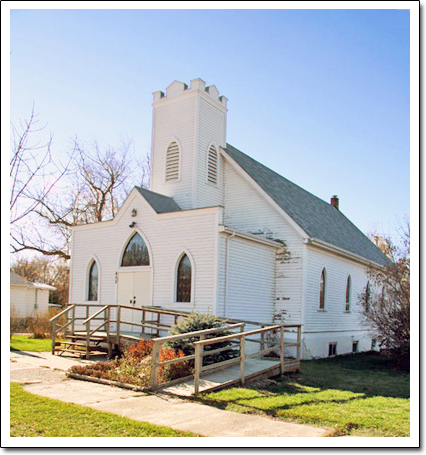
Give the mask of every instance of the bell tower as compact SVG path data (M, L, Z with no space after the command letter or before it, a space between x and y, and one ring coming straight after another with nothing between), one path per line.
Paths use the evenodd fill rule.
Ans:
M152 167L151 190L172 197L183 210L196 208L223 205L223 164L220 152L220 147L226 148L226 131L227 97L221 96L215 85L206 87L205 82L199 78L190 81L190 85L177 81L172 82L167 88L165 93L158 91L153 93Z

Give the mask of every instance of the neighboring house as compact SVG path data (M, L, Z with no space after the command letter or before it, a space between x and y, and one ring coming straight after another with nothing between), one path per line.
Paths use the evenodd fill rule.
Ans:
M23 278L19 275L11 271L10 274L10 300L11 316L22 317L34 317L38 314L46 312L48 310L49 300L49 295L50 291L55 290L55 287L41 283L33 283Z
M101 305L117 303L138 306L153 305L168 309L207 312L230 318L271 323L302 324L304 359L371 349L372 336L362 324L357 298L368 282L366 272L369 265L384 265L387 259L374 244L339 211L337 196L328 204L226 143L227 98L220 96L216 86L206 87L202 79L194 79L189 86L174 80L165 93L155 91L153 107L152 164L151 190L134 187L113 221L73 227L70 287L70 303L92 302Z

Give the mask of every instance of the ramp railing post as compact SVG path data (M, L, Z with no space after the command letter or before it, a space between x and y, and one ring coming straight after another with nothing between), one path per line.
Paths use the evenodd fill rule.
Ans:
M243 334L240 339L240 375L241 385L245 385L245 337Z
M300 366L301 354L301 326L300 324L297 328L297 359L299 363L299 367Z
M200 344L202 345L195 344L195 354L194 375L194 394L196 397L199 393L199 388L200 376L202 365L203 355L204 345Z
M144 310L142 310L142 329L141 333L142 335L145 334L145 330L146 316L146 311Z
M281 377L284 373L284 328L282 325L280 328L280 371Z
M55 353L55 347L56 329L56 321L55 319L52 323L52 355L56 354Z
M86 334L86 359L89 359L90 355L90 320L88 320L86 326L87 333Z
M119 304L117 307L117 342L118 348L120 345L120 338L121 320L121 307Z
M158 385L159 361L160 363L160 352L161 342L159 342L153 341L152 360L151 374L150 381L150 387L153 389L157 387Z

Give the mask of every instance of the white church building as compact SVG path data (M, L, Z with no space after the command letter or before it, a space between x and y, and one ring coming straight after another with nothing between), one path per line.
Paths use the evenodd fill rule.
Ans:
M227 318L271 323L302 324L302 356L306 359L374 349L375 339L362 322L358 297L368 282L367 270L370 265L385 265L386 258L366 236L339 211L337 196L325 202L226 143L227 117L227 98L220 96L215 85L207 87L202 79L194 79L189 86L176 80L168 86L165 93L158 91L153 94L152 172L150 191L135 186L113 220L73 227L70 290L70 302L146 306L183 311L209 312Z

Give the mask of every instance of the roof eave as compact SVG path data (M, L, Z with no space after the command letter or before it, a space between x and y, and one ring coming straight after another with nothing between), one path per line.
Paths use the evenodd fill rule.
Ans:
M346 258L357 262L367 266L375 268L384 269L384 265L378 263L344 249L315 238L308 238L304 240L305 244L314 246L333 253Z

